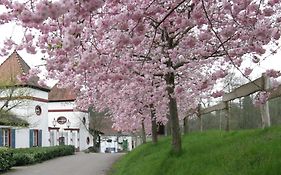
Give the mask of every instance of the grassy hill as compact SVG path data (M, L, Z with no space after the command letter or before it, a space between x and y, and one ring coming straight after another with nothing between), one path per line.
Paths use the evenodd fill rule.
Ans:
M182 154L178 156L170 153L170 138L161 139L157 145L153 145L148 143L137 148L125 156L115 164L112 171L112 175L281 175L281 127L274 127L263 130L261 129L252 130L224 132L216 131L211 131L200 133L193 133L183 137L183 150Z

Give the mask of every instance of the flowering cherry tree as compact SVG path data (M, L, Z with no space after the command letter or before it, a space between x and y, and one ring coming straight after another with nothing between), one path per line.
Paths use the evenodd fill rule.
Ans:
M277 48L280 35L280 0L261 1L247 0L144 0L61 0L54 1L42 0L28 0L24 2L12 2L8 0L0 0L0 2L7 10L0 15L0 23L5 24L13 21L25 28L25 36L19 44L8 38L0 54L4 54L11 49L24 49L28 52L34 54L40 51L46 55L46 65L49 72L49 76L60 80L62 85L72 87L81 94L78 100L78 105L83 108L93 103L96 108L101 110L107 108L111 110L116 128L133 130L140 127L140 122L151 117L148 105L153 105L156 121L166 122L168 119L171 124L172 136L172 150L177 153L181 151L181 142L179 122L189 108L194 108L204 92L211 90L217 79L222 78L226 75L229 63L239 68L243 60L250 59L257 63L266 50L264 46L269 44ZM245 75L249 74L250 70L240 71Z

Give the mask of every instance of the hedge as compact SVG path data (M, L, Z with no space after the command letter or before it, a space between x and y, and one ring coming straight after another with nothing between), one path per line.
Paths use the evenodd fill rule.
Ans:
M14 164L13 154L11 150L12 149L9 149L5 147L0 147L0 171L5 171L10 169Z
M64 145L64 146L44 147L25 148L13 149L13 158L15 162L14 166L19 166L26 165L43 162L43 161L51 159L62 156L71 155L73 155L75 151L75 147L71 145Z

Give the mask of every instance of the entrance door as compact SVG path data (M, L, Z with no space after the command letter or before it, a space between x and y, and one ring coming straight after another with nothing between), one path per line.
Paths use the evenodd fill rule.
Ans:
M65 145L65 137L59 137L59 145Z

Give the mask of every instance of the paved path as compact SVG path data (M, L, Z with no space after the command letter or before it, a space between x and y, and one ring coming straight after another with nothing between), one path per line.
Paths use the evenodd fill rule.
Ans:
M2 175L106 175L106 173L110 168L113 162L114 162L124 154L114 154L92 153L86 154L84 153L78 153L75 155L63 157L58 158L41 163L29 166L18 167L14 167L8 172Z

